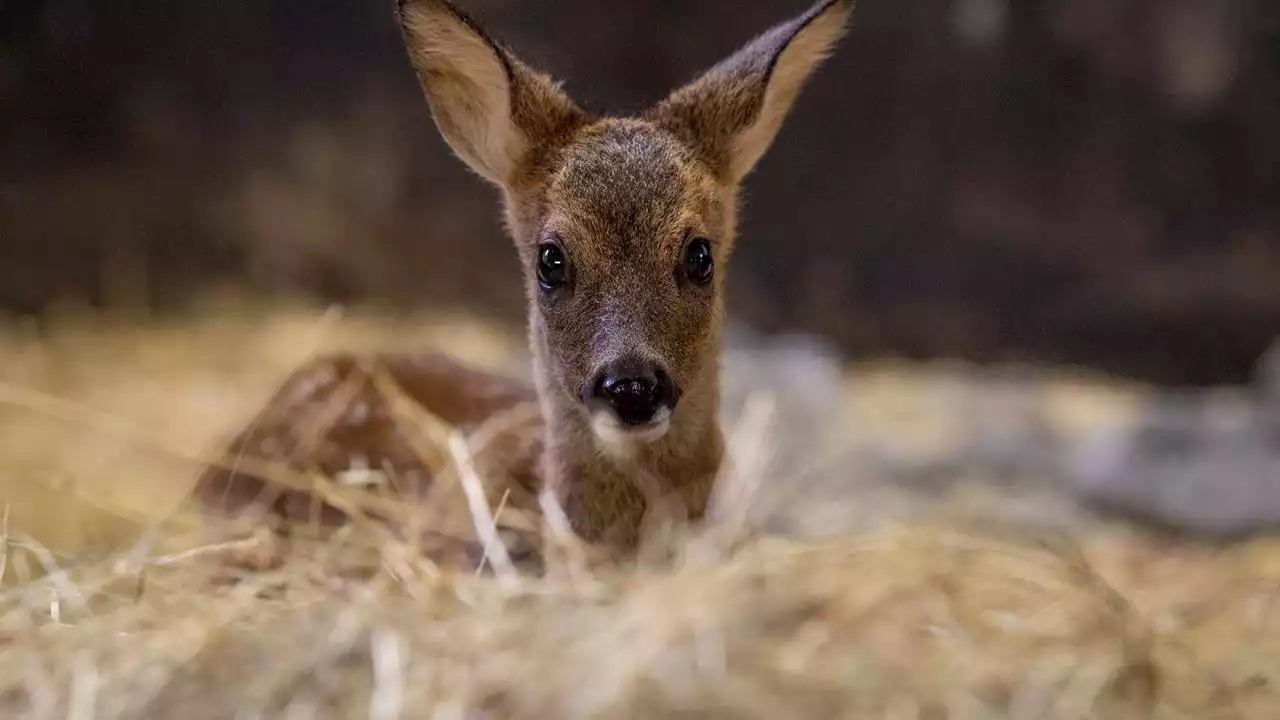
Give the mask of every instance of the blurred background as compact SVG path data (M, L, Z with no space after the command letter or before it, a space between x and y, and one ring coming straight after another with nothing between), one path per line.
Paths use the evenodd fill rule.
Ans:
M825 338L849 358L951 358L1082 366L1173 386L1243 382L1280 324L1280 6L1268 0L863 0L851 36L810 87L773 149L747 184L742 236L732 272L732 309L741 320L765 332L802 331ZM66 303L141 304L164 311L180 309L209 288L240 287L271 295L379 303L393 308L458 307L518 329L523 313L515 260L498 221L497 194L467 172L438 138L400 45L389 0L224 0L215 4L157 0L141 5L82 0L0 0L0 309L32 316ZM470 0L464 6L528 60L557 76L587 106L618 111L639 110L768 26L802 9L803 0L633 0L542 3Z
M402 546L356 524L354 551L377 538L375 592L326 568L341 552L302 558L296 593L267 541L208 556L217 590L188 552L227 538L188 502L192 482L308 355L331 350L441 349L489 370L528 374L522 286L495 192L450 155L434 126L393 21L393 0L0 0L0 590L0 700L44 702L69 687L74 701L117 700L126 675L144 702L211 702L228 686L320 714L351 675L367 663L328 664L337 647L365 646L364 609L374 618L375 709L397 709L401 658L434 658L429 671L405 669L410 688L479 687L483 698L521 698L490 679L535 677L532 698L550 698L561 674L578 690L583 669L605 668L603 693L570 694L578 713L615 689L654 699L678 676L681 696L695 697L687 668L739 668L708 699L766 706L750 686L802 690L826 704L841 696L812 681L898 678L892 709L942 707L910 700L932 669L947 667L946 702L998 703L1105 713L1092 693L1231 699L1275 695L1276 581L1280 560L1280 346L1263 356L1280 331L1280 3L1276 0L860 0L852 31L800 98L773 147L749 179L731 276L722 412L739 488L750 489L753 530L840 536L920 518L1045 539L1062 529L1093 547L1042 543L1058 560L928 531L855 541L846 551L741 553L719 573L640 574L614 592L541 596L525 616L437 580L411 583ZM530 63L550 72L590 109L639 111L811 0L456 0ZM376 611L366 598L449 599L396 632L396 602ZM282 612L249 602L230 564L265 570L263 592ZM744 661L704 663L722 635L752 654ZM1191 546L1242 537L1256 541L1235 555ZM851 641L893 649L845 659L829 653ZM419 638L481 638L440 653ZM504 661L512 637L531 661ZM678 602L669 625L647 620ZM548 656L564 671L544 677Z
M1232 535L1280 528L1280 345L1269 363L1258 361L1280 330L1280 4L1261 0L861 0L853 30L807 90L749 183L730 283L732 324L724 382L726 428L739 421L752 392L774 392L766 525L800 532L843 531L927 508L1077 526L1105 508L1197 533ZM181 505L195 471L310 352L338 349L439 349L504 372L528 373L516 256L501 228L497 193L465 169L440 140L402 47L390 0L156 0L140 5L87 0L0 0L0 494L5 520L60 548L110 547ZM806 0L572 0L556 3L468 0L461 4L531 63L552 73L588 108L638 112L804 5ZM341 303L341 326L323 311Z

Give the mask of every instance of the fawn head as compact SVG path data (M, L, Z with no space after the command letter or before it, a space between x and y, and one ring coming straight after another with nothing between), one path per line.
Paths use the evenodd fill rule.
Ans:
M640 446L663 437L682 415L715 410L724 306L724 272L733 245L738 186L771 144L799 91L844 31L854 0L823 0L806 12L765 32L698 78L637 117L595 117L583 110L550 78L526 65L446 0L398 0L398 15L407 49L440 133L459 158L502 191L507 224L525 271L530 337L543 401L585 420L594 435L608 445Z

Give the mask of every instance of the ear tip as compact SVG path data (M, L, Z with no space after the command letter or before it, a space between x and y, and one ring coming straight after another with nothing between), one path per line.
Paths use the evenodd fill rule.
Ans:
M850 30L851 20L858 0L819 0L804 17L801 25L806 26L816 21L827 27L828 42L834 44Z
M834 17L841 26L847 26L857 4L856 0L819 0L810 9L806 16L810 21L824 16Z
M444 13L455 16L460 13L450 0L395 0L397 17L402 19L410 12L435 13Z
M417 6L437 8L452 8L453 6L449 0L395 0L397 7L402 10L410 6Z
M820 12L831 10L837 12L851 12L856 4L856 0L819 0L816 5L816 9Z

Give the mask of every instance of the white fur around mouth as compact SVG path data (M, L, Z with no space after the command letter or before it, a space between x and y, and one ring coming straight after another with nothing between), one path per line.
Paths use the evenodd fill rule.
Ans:
M670 412L664 408L659 410L653 421L647 424L638 426L626 425L620 422L608 412L603 410L594 412L591 417L591 426L594 433L605 448L626 456L639 447L659 440L667 433L670 423Z

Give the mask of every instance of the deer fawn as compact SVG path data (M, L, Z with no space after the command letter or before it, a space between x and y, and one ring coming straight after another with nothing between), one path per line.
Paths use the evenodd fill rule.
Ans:
M426 474L368 371L378 365L423 409L464 431L477 429L491 416L526 402L537 408L537 442L521 447L507 464L523 489L552 491L578 536L622 549L634 546L654 481L662 493L682 499L692 520L703 516L724 450L718 419L719 360L724 322L725 270L733 248L738 187L772 142L800 90L845 31L854 0L822 0L806 12L765 32L698 78L638 117L594 117L578 107L553 80L526 65L446 0L398 0L397 13L405 44L439 130L453 151L476 173L501 189L507 227L524 269L534 387L462 366L440 355L325 356L292 373L255 421L230 443L234 455L279 461L333 475L360 461L393 477ZM206 470L198 489L205 500L231 509L262 489L262 478L229 467ZM304 433L331 400L337 403L336 414L311 443Z

